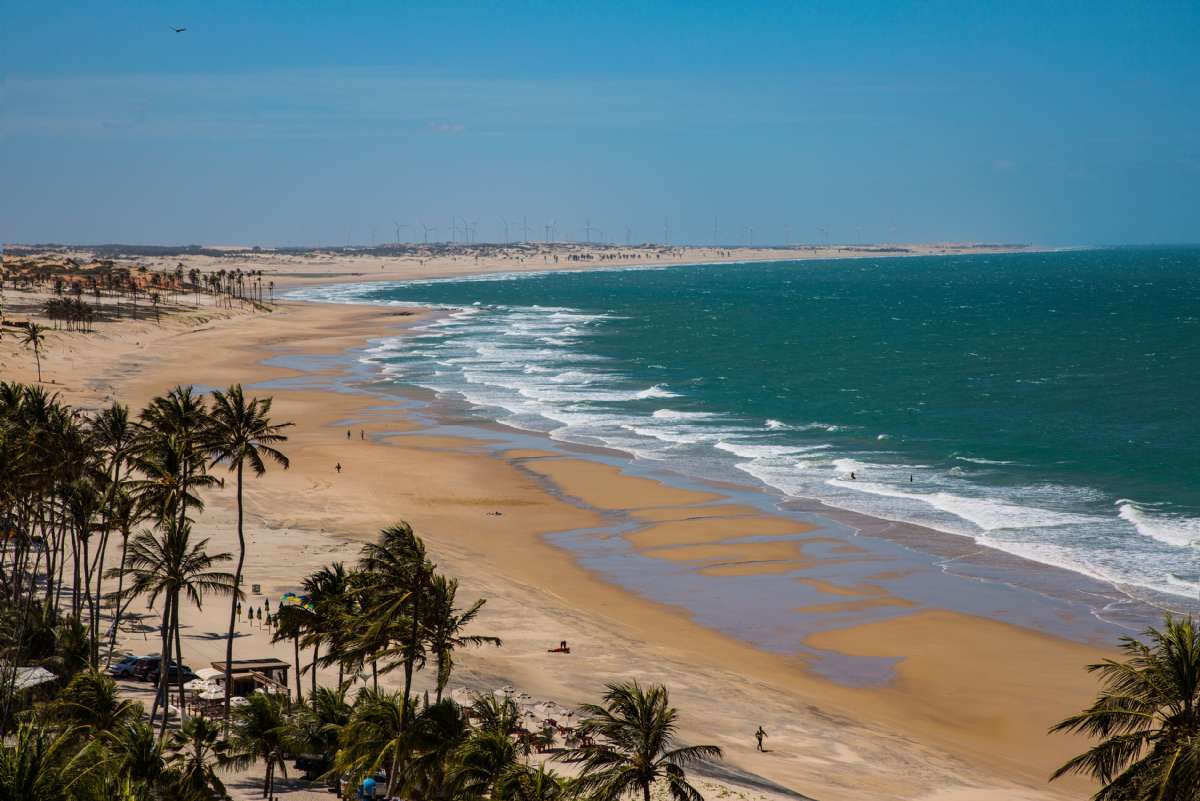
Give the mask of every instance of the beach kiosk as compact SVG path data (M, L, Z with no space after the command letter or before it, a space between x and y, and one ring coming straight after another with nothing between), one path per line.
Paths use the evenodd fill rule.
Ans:
M231 695L238 697L244 697L256 691L274 692L290 697L288 686L288 674L289 664L282 660L274 658L235 660L230 663ZM225 669L225 661L214 661L211 667L220 673L223 679Z

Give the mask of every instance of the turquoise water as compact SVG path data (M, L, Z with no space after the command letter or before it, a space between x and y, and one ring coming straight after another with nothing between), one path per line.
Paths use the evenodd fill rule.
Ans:
M457 308L408 336L378 341L368 357L397 383L423 386L462 399L493 419L569 442L610 447L685 473L746 483L788 496L819 499L832 506L926 526L1109 582L1135 597L1197 596L1200 585L1200 286L1200 249L1122 249L1018 255L790 262L499 276L474 279L324 287L297 292L300 297L348 302L441 304Z

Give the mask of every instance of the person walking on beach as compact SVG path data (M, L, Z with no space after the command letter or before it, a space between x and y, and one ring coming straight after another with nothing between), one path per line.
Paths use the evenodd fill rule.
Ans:
M335 466L335 469L339 475L342 470L342 466L339 461Z
M757 750L760 752L765 752L763 745L763 739L768 736L762 726L760 725L755 733L755 737L757 742Z
M346 433L347 439L348 440L352 439L351 438L351 431L349 428Z

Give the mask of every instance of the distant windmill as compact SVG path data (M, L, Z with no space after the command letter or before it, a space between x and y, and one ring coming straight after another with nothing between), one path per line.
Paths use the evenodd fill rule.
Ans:
M713 232L712 243L714 247L718 245L719 241L718 232L718 220L716 215L714 215L713 222Z
M402 224L398 223L398 221L394 219L395 235L395 245L398 249L400 246L400 232L402 228L406 228L409 226Z
M664 216L664 245L670 247L670 235L669 218Z
M529 239L527 217L523 215L522 220L522 230L523 242L528 242Z
M427 245L429 242L429 234L432 232L436 232L437 228L436 227L427 225L423 223L419 223L423 229L423 243Z
M589 218L585 218L585 241L590 242L591 240L591 233L593 229Z
M504 233L504 241L507 245L510 241L509 234L509 224L506 218L501 217Z
M631 241L631 227L627 225L625 229L625 242L626 246L630 245Z

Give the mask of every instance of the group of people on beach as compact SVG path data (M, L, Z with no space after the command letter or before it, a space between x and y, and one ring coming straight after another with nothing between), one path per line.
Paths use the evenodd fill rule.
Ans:
M342 466L339 460L335 465L335 470L339 475L342 471ZM347 428L346 435L347 440L352 440L352 430ZM365 430L360 429L360 440L365 441Z

